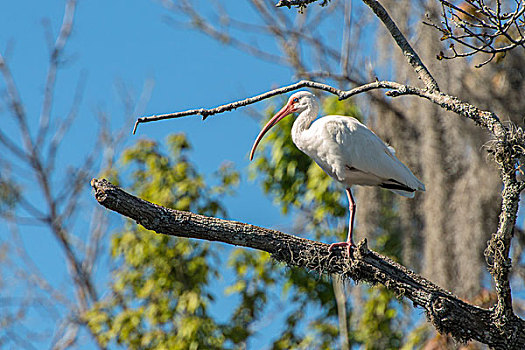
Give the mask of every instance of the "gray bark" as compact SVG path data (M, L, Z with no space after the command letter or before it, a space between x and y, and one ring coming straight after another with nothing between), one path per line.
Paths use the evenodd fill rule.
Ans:
M350 260L343 251L329 252L327 244L264 228L238 222L225 220L166 208L138 198L113 185L106 180L93 179L91 184L95 191L95 197L100 204L135 221L142 226L159 234L221 242L261 250L269 253L277 260L292 266L315 271L321 274L336 274L353 279L356 283L363 282L383 285L398 296L411 300L414 306L423 308L429 320L439 332L449 334L460 343L475 340L486 344L495 349L525 349L525 322L512 313L505 315L506 319L502 325L501 314L497 309L484 309L465 302L426 279L410 271L403 266L367 248L366 240L362 240L352 252L352 256Z

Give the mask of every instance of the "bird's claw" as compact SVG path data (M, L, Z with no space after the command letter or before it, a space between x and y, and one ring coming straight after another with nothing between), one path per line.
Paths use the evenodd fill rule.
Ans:
M329 252L332 252L335 247L346 247L347 249L348 256L351 257L351 253L350 255L351 249L353 247L355 247L355 244L352 242L337 242L339 243L334 243L330 244L329 248Z

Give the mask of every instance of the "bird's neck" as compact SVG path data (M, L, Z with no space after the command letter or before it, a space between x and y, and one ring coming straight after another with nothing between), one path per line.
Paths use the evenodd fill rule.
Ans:
M311 125L317 116L319 111L319 108L315 103L308 108L299 114L294 123L292 129L292 137L297 145L297 143L295 140L305 136L305 132L309 129Z

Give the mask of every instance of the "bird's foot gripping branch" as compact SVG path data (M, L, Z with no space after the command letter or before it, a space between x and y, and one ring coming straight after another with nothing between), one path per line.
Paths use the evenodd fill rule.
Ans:
M103 179L92 179L91 185L95 191L95 197L101 205L133 220L146 228L159 234L221 242L256 249L270 253L276 260L298 268L313 270L321 274L337 274L355 281L383 285L401 298L408 298L414 305L424 309L429 320L441 333L447 333L460 342L478 340L496 349L525 349L525 322L517 317L505 323L504 330L500 327L494 310L481 308L465 302L450 293L388 258L368 249L365 240L357 244L357 248L352 250L353 256L350 260L338 251L330 252L326 243L314 241L273 230L238 222L220 219L166 208L133 196Z

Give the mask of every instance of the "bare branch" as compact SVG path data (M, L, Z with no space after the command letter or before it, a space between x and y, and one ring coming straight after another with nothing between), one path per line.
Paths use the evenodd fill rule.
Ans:
M351 35L351 31L352 27L351 23L352 19L352 0L346 0L344 6L344 24L342 40L341 54L340 65L342 73L347 76L349 75L349 63Z
M68 131L76 117L83 97L83 93L85 86L86 82L86 78L85 74L81 74L80 78L77 84L74 97L68 114L60 123L52 137L49 143L49 149L47 153L47 159L46 170L50 172L54 169L56 157L59 145Z
M378 81L356 87L347 91L335 88L329 85L312 81L302 80L300 82L269 91L252 97L216 107L211 109L202 108L173 113L143 117L137 119L133 131L134 134L139 124L161 120L177 118L193 115L201 115L204 121L208 116L233 110L245 106L279 95L305 87L316 89L328 92L338 96L340 100L346 99L361 93L376 89L391 89L386 95L393 97L404 95L413 95L425 98L443 108L473 120L479 125L485 128L492 133L498 138L504 137L506 133L505 129L499 119L494 113L486 111L482 111L475 107L454 97L438 92L433 92L415 87L394 82L384 81Z
M163 6L172 11L179 10L190 17L190 21L189 25L194 27L210 37L213 38L222 43L227 44L240 50L259 57L267 61L280 64L285 62L284 58L272 52L263 50L255 44L244 42L234 37L225 31L221 31L212 25L192 7L191 3L187 1L183 1L179 4L172 1L164 1ZM167 22L175 25L175 20L171 19Z
M357 248L352 251L353 257L349 260L345 253L331 253L328 249L329 245L276 231L238 222L230 221L166 208L146 201L127 193L105 180L92 179L91 184L95 191L95 197L100 204L109 209L128 217L146 228L160 234L222 242L234 245L257 249L270 253L277 260L292 266L316 271L322 274L337 274L356 281L383 285L400 297L404 297L412 301L414 305L424 309L430 322L442 333L448 333L458 341L478 340L495 349L525 348L525 321L513 316L503 329L495 325L497 321L493 310L480 308L465 302L420 276L408 270L403 266L367 248L365 239L359 243Z
M54 89L57 71L61 55L73 28L73 23L76 6L76 0L67 0L65 10L61 27L50 56L50 63L47 74L44 92L44 100L42 105L42 109L40 117L40 124L36 140L36 147L40 147L46 135L48 129L53 102Z
M0 143L15 156L21 160L23 161L27 161L29 157L28 156L24 151L22 148L21 148L5 134L1 131L0 132Z
M344 290L344 282L340 275L332 275L332 285L336 302L337 308L339 327L340 346L341 350L349 350L349 338L347 320L348 318L346 310L346 296Z
M503 10L501 1L492 2L488 4L481 0L472 0L456 5L446 0L437 0L442 4L441 23L435 23L431 20L423 23L433 27L443 34L442 40L452 41L462 47L466 48L466 51L458 52L452 43L450 47L452 55L438 54L439 59L452 59L458 57L467 57L480 53L484 53L490 56L481 63L475 66L480 67L492 61L498 53L501 56L517 47L525 48L525 37L523 33L525 26L525 0L515 0L513 5L510 1L505 4L505 13Z
M204 121L209 115L212 115L229 111L273 97L282 94L301 88L306 87L314 88L330 92L337 95L343 91L325 84L309 81L300 81L300 82L264 93L253 97L217 107L212 109L206 109L202 108L198 109L194 109L186 111L138 118L133 129L133 133L134 135L139 124L144 123L161 120L168 119L178 118L191 115L201 115Z
M8 102L13 114L14 119L16 120L20 129L22 136L24 147L29 154L33 147L33 145L30 133L25 110L19 93L8 65L1 53L0 54L0 73L3 75L6 86L8 97ZM31 155L27 154L29 158Z
M514 316L513 312L511 288L510 285L510 270L512 266L511 260L509 257L511 242L514 232L514 228L518 210L519 198L523 185L516 182L514 173L507 173L503 178L504 187L502 195L503 200L498 229L492 236L485 253L486 258L490 273L494 278L498 303L495 310L497 315L496 320L498 326L500 327L507 322Z

